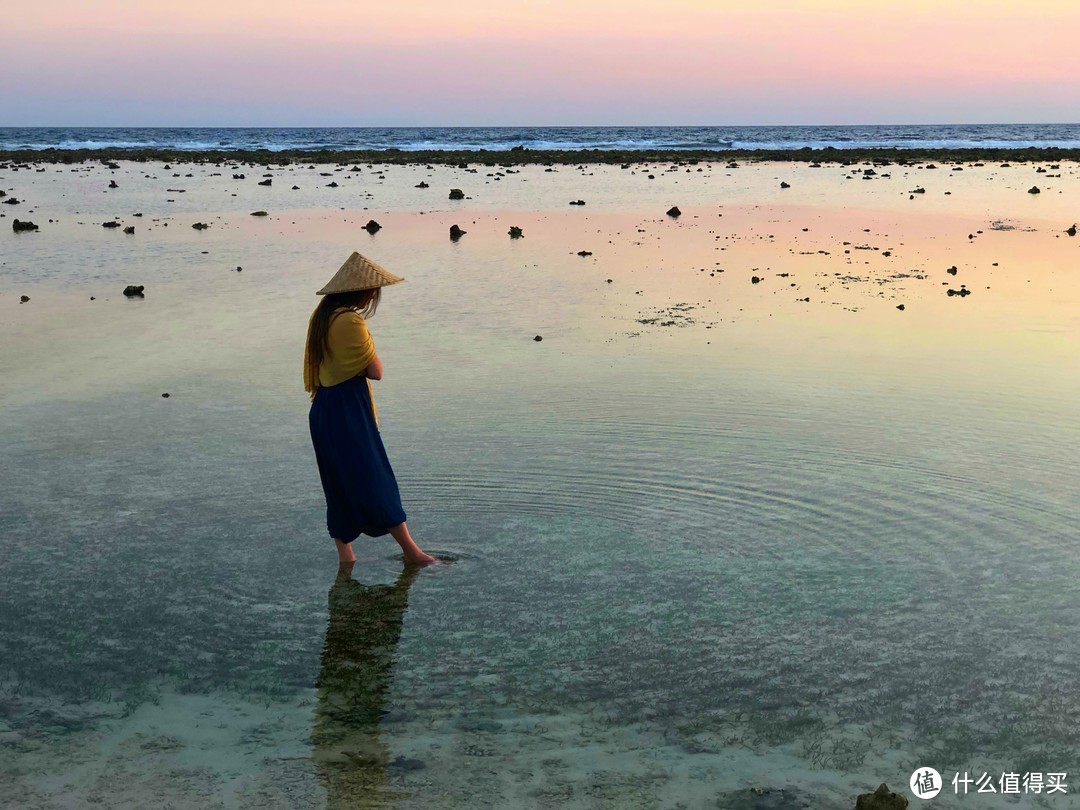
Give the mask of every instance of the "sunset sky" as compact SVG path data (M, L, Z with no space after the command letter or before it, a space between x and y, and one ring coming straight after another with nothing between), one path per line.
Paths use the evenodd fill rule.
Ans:
M1076 122L1080 117L1080 3L1075 0L935 0L803 0L744 2L685 0L132 0L37 0L4 17L0 126L308 126L941 123Z

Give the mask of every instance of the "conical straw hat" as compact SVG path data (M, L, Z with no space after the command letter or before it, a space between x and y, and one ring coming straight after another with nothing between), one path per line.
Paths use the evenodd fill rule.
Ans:
M390 273L374 262L366 258L357 252L353 252L333 277L316 295L357 291L377 288L400 283L406 279Z

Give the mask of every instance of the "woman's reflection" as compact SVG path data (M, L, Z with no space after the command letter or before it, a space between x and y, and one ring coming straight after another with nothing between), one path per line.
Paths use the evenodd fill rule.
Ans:
M328 808L389 807L406 795L389 787L387 775L388 747L379 739L379 721L385 713L384 704L408 598L408 591L420 568L408 566L392 585L364 585L352 578L352 566L342 566L329 593L329 618L317 687L317 705L312 741L317 773L326 790Z

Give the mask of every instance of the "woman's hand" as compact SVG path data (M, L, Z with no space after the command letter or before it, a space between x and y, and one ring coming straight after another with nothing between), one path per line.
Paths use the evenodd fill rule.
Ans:
M383 372L383 367L381 361L376 355L370 364L366 368L364 372L364 376L369 379L377 380L381 380Z

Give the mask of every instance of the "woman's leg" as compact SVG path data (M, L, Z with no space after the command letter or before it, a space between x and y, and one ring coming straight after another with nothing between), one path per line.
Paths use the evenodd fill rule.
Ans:
M421 565L434 562L435 558L422 551L411 537L406 523L403 522L389 530L392 537L397 541L403 552L407 564Z
M356 558L352 548L351 543L345 543L342 541L335 539L334 541L336 545L339 557L339 563L354 563Z

